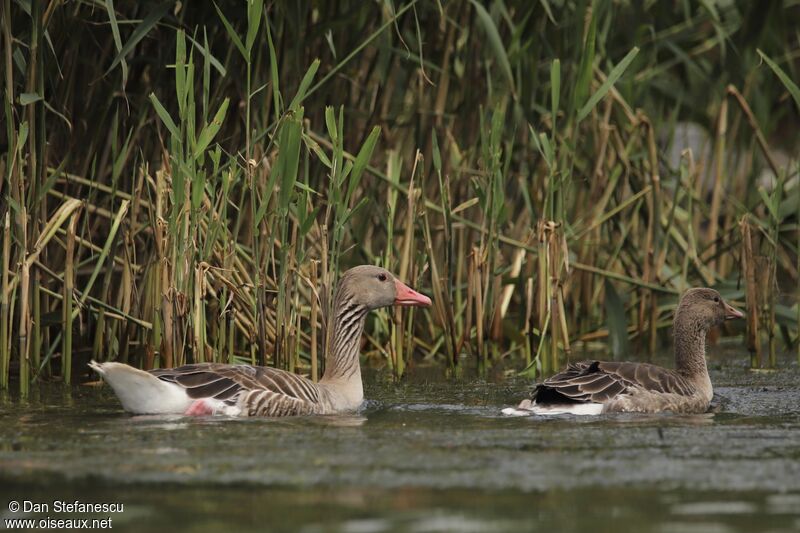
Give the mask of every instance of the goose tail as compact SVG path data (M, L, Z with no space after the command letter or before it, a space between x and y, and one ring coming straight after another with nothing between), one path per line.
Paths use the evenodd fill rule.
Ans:
M184 388L174 383L166 382L147 372L122 363L112 362L98 363L94 360L89 363L89 367L104 379L112 388L126 411L136 414L160 414L185 413L194 401L188 396Z
M600 403L581 403L547 404L537 404L534 400L526 399L521 402L516 408L510 407L502 410L503 414L509 416L525 416L538 415L547 416L568 414L585 416L598 415L602 413L604 405Z

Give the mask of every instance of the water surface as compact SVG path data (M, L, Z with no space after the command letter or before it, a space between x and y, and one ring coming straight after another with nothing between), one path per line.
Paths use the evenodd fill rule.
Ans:
M437 371L417 371L400 385L386 381L384 374L370 374L366 386L368 403L355 415L269 420L126 415L108 387L76 387L70 396L59 387L47 387L29 402L0 400L0 519L24 515L7 512L8 501L51 502L55 500L125 503L124 512L112 515L114 530L149 531L485 531L594 531L679 532L798 531L800 520L800 371L788 361L778 373L751 373L739 359L712 363L712 379L716 385L715 412L701 415L612 415L596 417L508 418L499 414L501 407L517 403L530 388L527 380L444 380ZM39 520L49 513L27 513ZM50 512L55 519L72 516Z

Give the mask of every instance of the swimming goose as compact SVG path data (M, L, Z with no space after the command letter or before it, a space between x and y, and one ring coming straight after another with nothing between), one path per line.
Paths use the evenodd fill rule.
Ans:
M626 362L609 362L593 360L569 364L565 370L545 380L536 386L531 399L523 400L517 408L507 408L502 411L507 415L558 414L593 415L610 412L633 412L652 413L668 411L679 413L701 413L707 411L714 394L705 361L705 341L708 330L726 320L744 317L742 313L725 302L717 291L709 288L695 288L684 292L675 314L673 328L674 337L675 371L651 364Z
M327 354L325 372L319 383L280 369L259 366L212 363L191 364L175 368L145 371L117 362L99 363L92 361L89 366L109 383L127 411L138 414L158 414L173 413L189 415L223 414L233 416L283 416L338 413L356 410L364 400L359 360L359 344L368 311L387 306L430 306L430 298L411 289L386 270L375 266L358 266L342 274L334 299L334 313L331 353Z

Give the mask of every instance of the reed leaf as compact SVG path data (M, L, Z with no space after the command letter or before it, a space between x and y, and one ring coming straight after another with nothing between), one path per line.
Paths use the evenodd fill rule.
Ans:
M229 21L222 12L216 2L213 2L214 6L221 21L232 43L234 44L241 54L243 58L249 62L249 51L242 42L240 37L234 29Z
M199 135L194 150L193 158L197 159L203 154L211 142L215 138L221 127L226 115L229 102L229 98L225 98L219 109L210 123L204 126Z
M603 99L616 82L624 73L639 51L639 47L633 47L628 53L611 71L605 80L598 89L578 111L577 120L579 122L586 118L599 101Z
M110 72L117 64L121 64L123 75L123 86L127 85L128 71L128 67L124 58L126 54L122 54L123 47L119 27L116 16L113 0L105 0L106 8L114 40L118 53L119 61L115 60L115 61L106 73Z
M134 49L153 29L167 13L174 4L171 0L158 3L136 27L124 45L121 45L121 40L118 23L114 11L113 0L106 0L106 4L118 52L111 64L103 75L106 76L116 68L116 66L121 64L124 72L123 79L127 81L127 66L125 59Z
M781 82L789 92L793 100L799 111L800 111L800 88L780 67L780 66L771 59L763 52L761 50L757 50L759 55L769 66L780 80Z
M154 93L150 93L150 99L156 112L174 139L178 142L180 142L180 131L167 110L164 107Z
M483 5L476 0L469 0L474 7L481 26L487 37L489 46L493 52L503 74L513 95L515 92L515 84L511 66L506 49L503 43L496 25L491 16Z

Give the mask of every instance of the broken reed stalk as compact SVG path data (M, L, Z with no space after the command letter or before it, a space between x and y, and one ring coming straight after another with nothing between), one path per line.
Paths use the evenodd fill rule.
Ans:
M492 328L502 327L503 319L505 319L509 309L514 293L516 287L516 283L508 283L502 287L502 291L497 291L499 302L497 305L497 311L496 316L500 316L500 320L495 319L495 323ZM514 252L514 254L508 274L508 277L512 279L518 279L521 277L523 261L527 254L525 250L519 249ZM501 340L501 332L493 331L493 339ZM501 280L498 275L498 282Z
M173 322L173 310L171 292L171 262L168 255L170 244L165 217L168 203L169 190L164 170L157 170L156 175L156 213L155 232L159 275L157 285L160 289L159 301L160 305L155 311L155 320L161 324L161 342L159 346L159 366L169 368L175 366L174 350L174 343L173 338L175 330ZM145 369L153 368L154 361L150 360L145 362Z
M290 333L290 343L292 358L289 370L292 372L296 372L300 364L300 342L302 322L300 313L294 313L295 318L292 329ZM296 293L295 298L296 309L299 309L299 294Z
M228 362L232 364L235 360L235 351L236 323L237 311L234 303L235 293L226 284L225 292L226 296L225 303L226 341L227 343L225 352L227 357ZM224 261L226 272L233 272L233 262L235 251L235 245L231 243L225 248L227 250Z
M717 130L715 146L715 172L708 226L707 239L709 246L707 254L709 266L713 271L716 267L717 263L717 238L719 231L718 227L723 191L723 179L725 168L725 151L728 117L728 104L726 99L722 99L717 124Z
M775 256L765 256L767 274L764 278L765 290L766 315L767 321L766 327L768 334L768 368L775 369L777 365L777 343L778 335L776 317L776 298L777 286L775 278L776 260Z
M33 331L30 356L30 365L34 370L38 369L41 361L41 349L49 335L46 335L48 328L42 328L42 307L47 305L47 295L43 292L43 288L41 282L41 268L35 268L33 272L32 295L33 310L32 317ZM31 373L29 368L29 383Z
M754 133L759 146L770 168L776 177L781 175L781 171L779 166L776 162L762 131L750 107L744 97L734 85L728 85L726 89L726 94L734 97L745 115L750 126Z
M525 319L523 333L525 345L525 364L526 368L530 367L532 362L532 347L534 328L533 329L534 287L534 279L530 276L526 278L525 287ZM534 378L535 376L535 367L534 369Z
M332 335L333 323L327 319L333 316L333 296L331 288L331 282L329 270L328 247L328 229L326 224L320 225L321 245L321 252L320 259L321 265L320 269L322 276L321 286L323 298L321 300L322 307L321 318L321 322L324 327L323 332L323 356L321 360L324 364L333 342ZM322 370L324 375L324 368Z
M71 216L67 231L62 308L62 371L64 383L70 385L72 377L72 354L73 332L73 295L75 275L74 263L75 259L75 239L79 215L79 210Z
M438 188L442 210L444 249L443 269L439 270L436 263L435 245L433 240L428 217L427 202L423 202L425 225L424 229L426 246L431 267L431 278L436 299L440 300L441 304L434 303L440 318L444 331L444 337L449 367L454 367L458 361L455 312L457 312L452 301L453 283L453 261L455 246L453 234L450 182L449 175L443 175L441 156L438 143L438 139L435 128L432 132L432 154L433 164L438 180ZM452 38L451 30L448 38Z
M319 377L318 360L318 345L317 330L319 307L318 303L319 299L316 290L318 286L318 261L311 261L311 280L312 288L310 318L310 349L311 379L316 383Z
M122 267L122 273L119 293L117 303L117 307L126 314L130 314L132 305L133 293L134 274L128 260ZM130 345L130 339L135 335L136 331L131 322L126 320L119 325L118 335L112 331L112 336L118 339L121 338L121 342L118 342L119 356L119 360L124 363L128 361ZM124 234L124 248L126 257L133 257L133 245L130 236L130 232L126 230ZM138 204L134 201L134 212Z
M19 290L19 336L18 343L19 365L20 394L23 398L27 396L29 388L29 335L31 322L29 302L30 302L29 290L30 286L30 263L26 260L21 264Z
M552 335L549 341L546 335L546 328L551 318L550 295L550 263L549 256L550 250L548 232L548 223L541 219L537 224L537 234L538 250L537 259L538 267L536 301L536 305L539 335L539 345L538 354L544 349L546 354L547 343L553 340ZM550 358L539 359L543 374L549 374L552 368Z
M443 285L440 275L433 244L427 210L423 209L422 219L423 229L423 234L429 258L429 263L431 271L431 276L434 311L443 327L448 364L452 365L455 364L454 348L451 343L451 324L453 324L452 317L453 310L449 307L449 298L445 296L446 289Z
M466 322L469 321L469 315L471 310L467 309L468 305L469 294L465 294L463 288L468 285L466 278L469 268L469 264L466 239L465 235L466 231L463 227L455 227L454 230L456 237L456 257L466 259L455 261L455 270L453 284L452 286L456 288L454 299L454 309L457 329L460 329L460 336L454 327L455 345L454 351L455 357L459 357L462 352L464 340L468 334Z
M477 247L473 247L473 252L472 257L473 265L472 272L473 276L470 282L474 288L472 292L474 301L473 307L475 314L476 333L477 353L477 364L479 371L485 370L486 355L484 341L484 309L483 280L483 264L482 250Z
M18 208L19 235L21 243L22 258L19 275L19 335L18 344L20 396L27 397L29 389L29 369L31 354L31 329L33 322L31 303L31 262L27 260L32 255L31 240L35 238L41 221L36 202L30 202L31 198L35 198L41 184L39 170L43 165L44 137L43 107L41 102L35 102L24 109L29 131L27 147L27 163L24 170L20 169L20 176L27 172L27 182L20 182L20 186L26 189L20 196L21 201ZM36 2L31 5L31 20L30 54L28 59L26 77L26 93L43 94L39 92L42 70L42 17L41 2ZM39 297L34 290L33 298ZM32 227L27 223L32 221Z
M652 255L649 260L652 268L650 275L651 279L645 281L657 282L662 268L663 255L662 249L666 252L668 242L662 233L662 195L661 182L654 129L650 120L645 117L644 123L646 127L648 161L650 169L649 176L652 189L652 206L655 222L653 229L652 249L648 251L648 255ZM650 290L648 295L649 303L649 312L647 321L649 326L648 337L648 353L652 355L656 350L658 313L658 293Z
M92 349L93 359L97 360L101 360L101 356L106 355L106 357L116 358L118 354L109 349L106 339L110 337L110 328L105 319L105 310L101 310L97 317L97 321L95 329L94 341ZM106 268L103 273L103 282L101 286L101 292L104 294L110 294L111 283L114 272L114 268ZM115 257L119 242L115 240L109 253L109 257Z
M399 275L401 280L408 280L409 273L413 270L415 235L414 229L415 225L416 202L418 192L414 185L419 165L423 160L421 152L417 150L409 181L407 197L406 216L404 223L404 231L402 243L402 250L399 260ZM392 329L392 353L394 357L394 374L396 378L403 377L405 370L405 356L403 343L404 321L404 316L400 308L393 308L394 318Z
M407 354L407 360L403 362L406 368L413 364L413 359L412 357L415 339L414 336L414 323L416 315L414 307L408 310L404 324L403 335L401 340L405 341L404 353ZM412 275L408 278L409 282L418 286L415 282L418 278L418 267L416 261L413 265Z
M199 363L206 362L205 351L205 341L204 334L206 330L205 317L204 292L204 281L206 269L205 265L201 263L194 268L193 299L194 300L191 333L192 331L192 345L194 356L194 362Z
M460 353L466 344L469 353L474 351L472 347L472 324L474 316L475 298L475 281L476 277L475 268L475 262L472 256L475 252L473 246L471 254L466 256L467 267L465 276L466 286L466 292L464 320L464 324L461 338L455 352ZM465 239L462 239L462 246L467 247Z
M759 335L759 306L755 259L753 252L753 247L750 223L747 216L743 216L740 222L740 229L742 236L742 247L741 258L745 284L745 295L747 315L746 343L750 356L750 368L758 368L762 359Z
M640 113L638 117L647 138L650 188L649 193L645 197L645 202L647 206L647 226L645 230L645 239L642 251L643 258L642 279L647 283L654 284L658 275L658 267L656 263L658 255L657 251L661 235L661 182L658 172L658 162L655 152L655 143L652 125L647 117ZM647 339L647 349L650 354L655 353L657 311L658 307L653 290L641 289L639 293L639 312L637 322L637 331L641 340ZM645 327L649 333L645 336Z
M570 348L569 337L563 300L563 281L561 274L564 268L566 259L564 255L566 253L561 226L557 224L551 223L548 229L548 255L550 262L548 269L550 274L549 311L551 330L550 346L551 350L551 369L561 368L559 345L569 360Z
M570 360L571 354L571 347L569 335L569 331L567 321L567 315L564 303L564 281L560 280L558 285L557 302L561 324L560 327L561 338L559 339L562 344L562 349L565 355L565 361L567 364Z
M3 231L2 264L2 283L0 286L0 390L4 390L8 388L8 384L11 350L9 333L11 316L9 301L10 253L11 230L10 215L10 211L6 211L4 218Z
M389 187L386 192L386 206L387 210L386 223L386 246L383 259L383 265L390 270L396 265L395 253L395 223L397 219L397 206L399 194L398 189L394 187ZM387 326L389 334L389 341L387 362L392 372L395 376L397 346L399 342L396 322L392 320L393 312L389 311L385 313L387 317ZM388 177L395 182L399 182L401 176L402 162L396 151L390 150L387 158L386 171ZM379 311L379 316L383 315L385 311Z
M770 222L769 227L769 237L767 241L769 248L769 252L766 258L768 265L766 280L766 286L763 293L766 300L768 325L769 368L775 369L777 365L777 350L778 328L776 317L777 296L779 291L777 280L777 270L780 252L779 247L782 220L779 215L785 184L786 173L782 170L777 176L777 181L767 201Z

